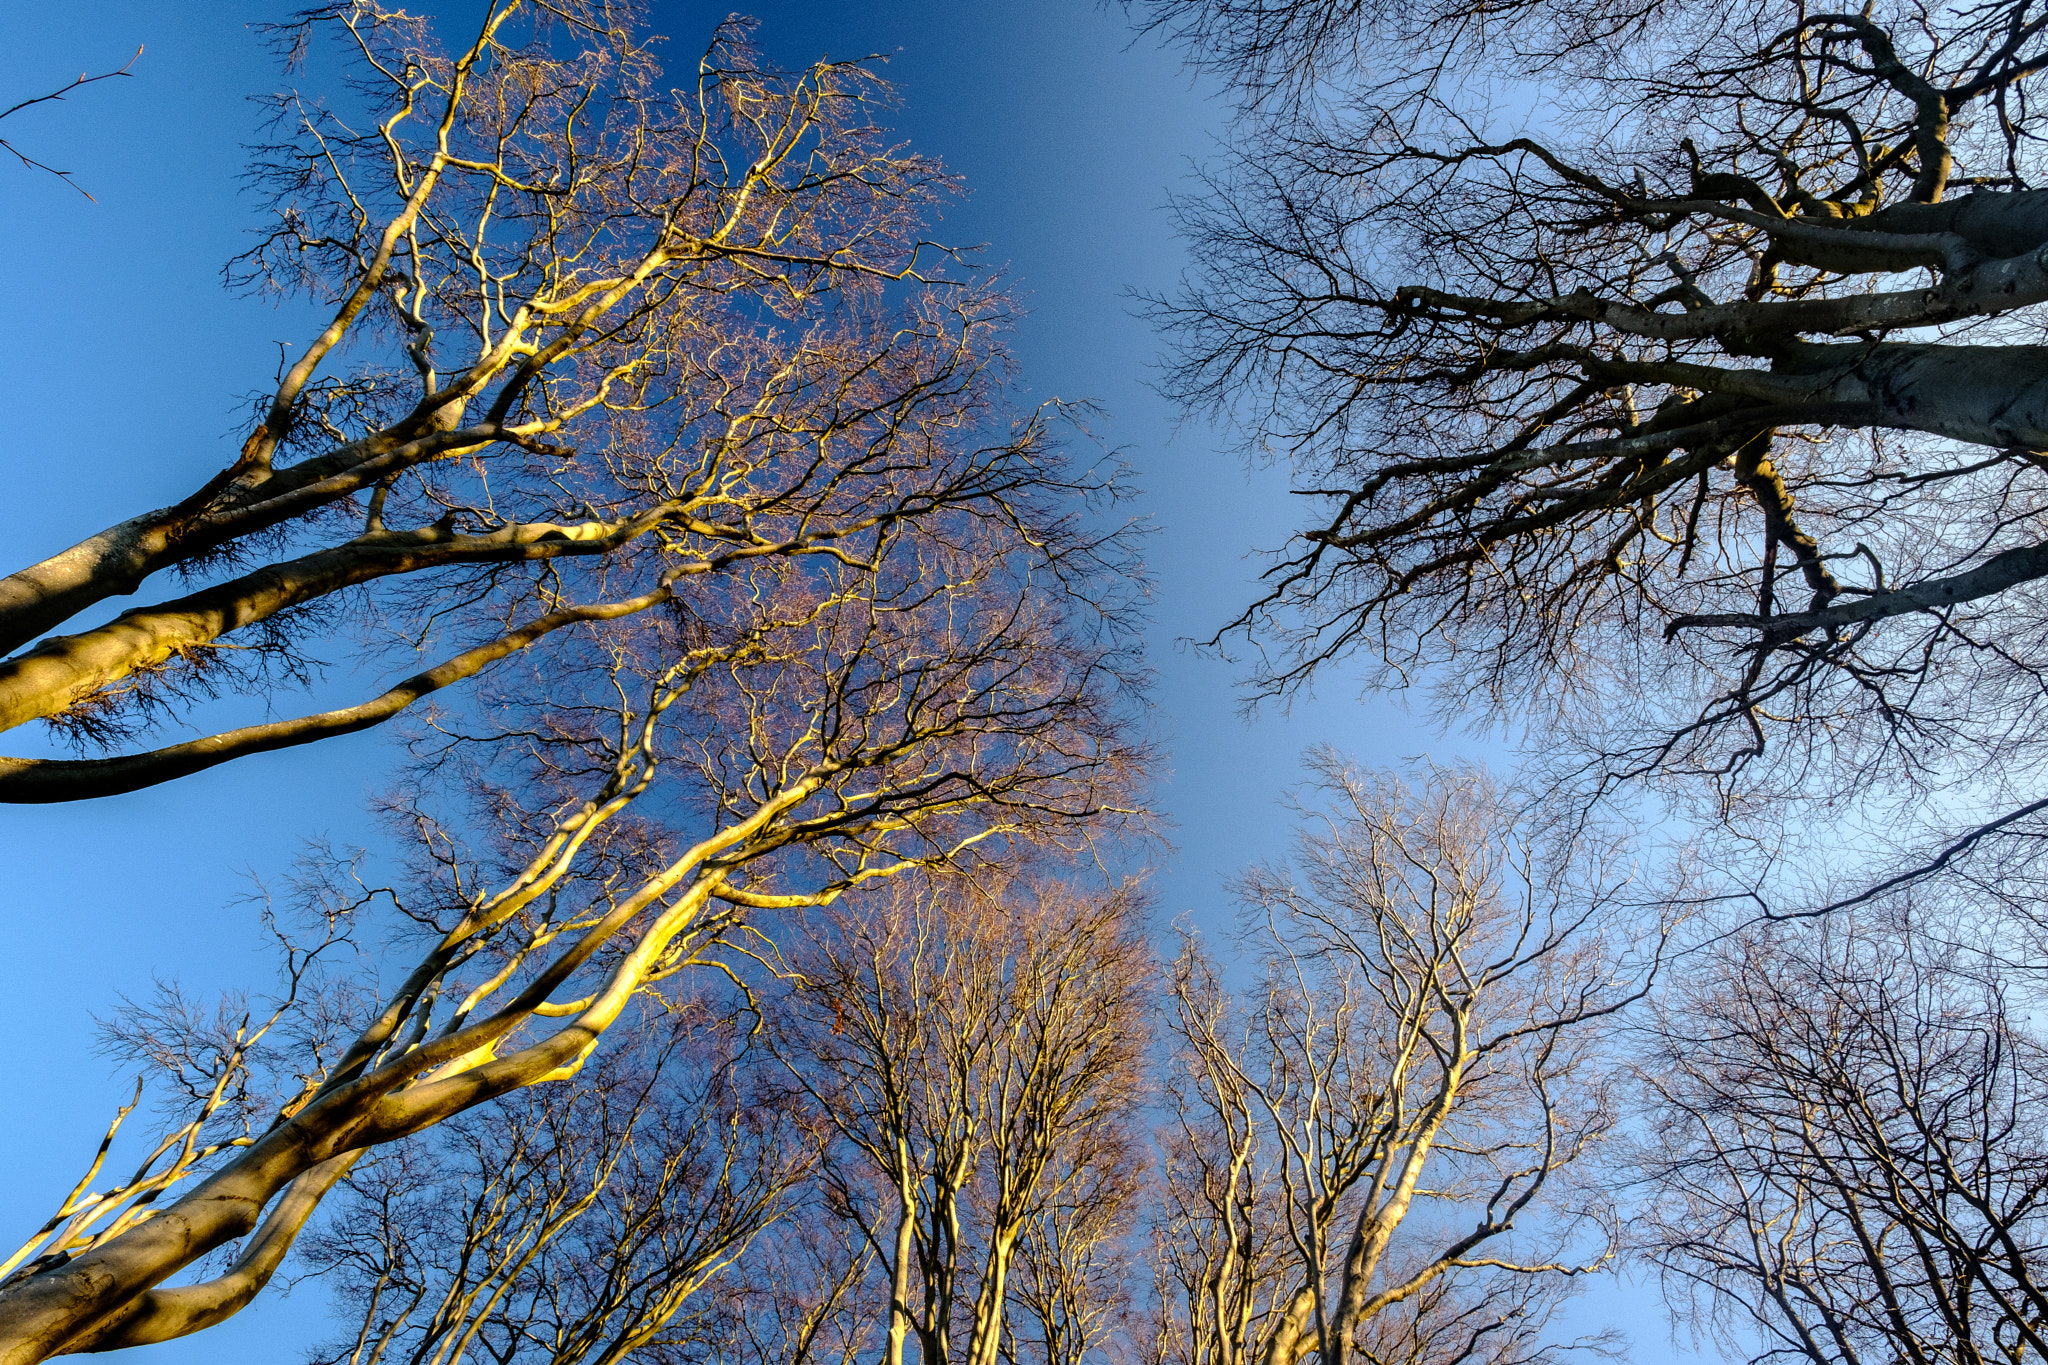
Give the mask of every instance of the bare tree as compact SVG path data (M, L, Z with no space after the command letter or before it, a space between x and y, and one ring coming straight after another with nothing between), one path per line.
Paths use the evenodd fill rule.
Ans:
M887 1314L887 1284L872 1272L875 1252L857 1225L832 1203L827 1183L814 1179L808 1192L813 1198L799 1216L784 1221L753 1247L743 1265L739 1291L731 1296L726 1327L716 1346L721 1359L759 1365L814 1365L814 1361L853 1365L871 1341L873 1323Z
M1135 8L1246 96L1232 149L1183 207L1196 267L1181 295L1154 301L1177 346L1168 385L1187 404L1234 414L1249 450L1287 459L1314 512L1275 558L1262 595L1230 629L1282 643L1256 685L1284 693L1339 656L1365 650L1374 682L1399 686L1434 664L1444 706L1525 720L1564 780L1594 792L1646 777L1728 812L1790 818L1789 798L1809 798L1836 827L1860 806L1891 836L1918 818L1937 825L1915 865L1946 863L1984 835L2040 834L2041 647L2048 433L2033 329L2048 291L2048 205L2030 107L2048 52L2048 22L2036 0L1947 9L1897 2L1828 10L1774 0L1560 0L1384 6L1268 0L1159 0Z
M1655 1120L1637 1155L1655 1196L1638 1222L1639 1248L1661 1272L1670 1300L1700 1328L1755 1360L1798 1360L1828 1365L1867 1361L2012 1362L2040 1355L2047 1316L2048 1077L2029 981L2014 979L1982 950L1945 944L1955 927L1920 912L1886 926L1843 920L1726 939L1658 1007L1655 1043L1640 1068Z
M1622 915L1626 876L1602 850L1521 824L1482 774L1435 771L1414 788L1318 751L1297 845L1298 871L1275 865L1247 873L1240 888L1264 974L1257 988L1236 999L1193 938L1177 960L1171 997L1175 1063L1160 1233L1159 1356L1166 1361L1271 1365L1538 1360L1555 1354L1542 1329L1571 1280L1607 1263L1612 1229L1598 1205L1557 1198L1561 1175L1601 1143L1614 1121L1595 1052L1608 1019L1646 992L1655 956L1638 961ZM1559 1254L1584 1230L1591 1240L1577 1258Z
M440 1365L471 1358L570 1365L684 1358L714 1332L717 1312L704 1293L799 1196L812 1147L797 1130L801 1117L756 1089L757 1067L719 1021L689 1020L654 1018L638 1046L615 1051L573 1081L525 1091L506 1105L458 1120L361 1162L344 1182L332 1216L306 1249L305 1266L335 1285L338 1311L355 1321L345 1338L310 1357L330 1365L407 1361Z
M237 728L164 747L66 760L0 759L0 801L63 801L146 786L241 756L365 729L540 642L713 592L709 581L762 558L830 556L858 565L897 524L966 506L1000 518L1019 486L1050 477L1040 424L996 422L1005 301L965 270L938 282L953 256L924 242L924 216L954 185L935 163L905 152L871 121L887 92L859 62L776 71L751 48L747 21L729 20L679 87L664 82L633 0L494 0L471 41L443 54L424 20L370 0L334 0L271 32L290 63L340 54L334 102L287 92L271 100L276 141L257 150L249 180L269 198L269 225L229 274L252 292L308 301L328 317L261 398L240 453L172 506L143 512L0 581L0 730L41 719L86 750L117 750L191 701L238 689L270 695L313 674L300 640L355 616L378 647L443 656L364 703ZM169 577L184 586L102 624L80 615ZM963 427L986 425L986 441L956 439Z
M1018 1241L1005 1334L998 1350L1007 1365L1028 1361L1045 1365L1080 1365L1103 1358L1117 1359L1129 1356L1138 1324L1141 1234L1151 1165L1132 1124L1099 1127L1070 1140L1054 1154L1055 1168L1043 1178L1045 1193Z
M1143 1100L1141 1065L1147 1039L1145 983L1151 960L1142 932L1142 902L1131 889L1096 898L1052 883L1020 882L997 891L952 879L895 887L886 896L847 904L790 955L801 985L780 1012L779 1049L836 1133L822 1174L837 1210L860 1228L889 1287L884 1319L869 1326L889 1365L900 1365L912 1339L925 1365L961 1358L975 1365L1030 1358L1035 1346L1052 1365L1085 1355L1107 1324L1100 1275L1132 1213L1133 1121ZM1021 1340L1006 1327L1013 1299L1030 1325Z
M294 1048L276 1069L304 1080L248 1142L185 1171L197 1183L125 1226L42 1248L36 1270L0 1283L0 1362L145 1343L195 1332L232 1314L259 1292L318 1203L364 1154L523 1087L575 1075L636 997L743 929L749 912L828 903L855 886L926 866L971 864L977 848L1099 836L1132 812L1146 754L1126 734L1134 678L1123 646L1097 629L1116 585L1101 582L1098 543L1055 515L1020 528L1035 494L1021 489L1004 519L961 512L883 536L866 563L825 556L764 560L685 612L650 613L506 690L484 715L498 727L448 734L440 766L462 773L464 753L486 757L473 782L495 850L488 861L452 857L449 830L420 816L421 848L440 879L399 906L419 955L401 983L330 1016L317 1042ZM162 1282L236 1238L241 1252L226 1270L175 1288ZM355 908L345 892L329 923Z

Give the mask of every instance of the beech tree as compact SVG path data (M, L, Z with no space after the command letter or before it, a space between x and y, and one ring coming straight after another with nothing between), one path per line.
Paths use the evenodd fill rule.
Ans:
M0 582L0 730L40 720L93 757L0 760L0 801L64 801L147 786L235 758L371 727L539 642L690 598L712 579L763 557L829 555L857 564L900 522L967 505L997 517L1018 486L1054 476L1029 428L978 446L942 435L985 420L1001 383L1003 299L923 238L928 209L954 187L937 163L905 151L871 121L887 90L858 62L778 71L749 46L750 22L729 19L679 85L665 80L633 0L494 0L469 40L444 53L426 20L372 0L333 0L269 31L288 62L336 60L330 100L287 92L270 99L272 141L256 149L248 180L266 199L265 226L229 278L252 293L314 308L320 319L257 404L241 448L172 506L142 511ZM441 656L363 703L296 717L283 691L307 679L306 635L341 628L352 613L401 658L425 648ZM153 749L133 741L196 699L253 691L277 718ZM100 622L94 608L139 592L152 600Z
M1596 1053L1607 1021L1647 992L1655 954L1639 959L1621 899L1627 876L1601 850L1519 822L1482 774L1438 771L1413 787L1323 751L1313 757L1294 863L1253 869L1241 882L1250 939L1266 970L1254 989L1233 994L1198 941L1189 941L1174 969L1169 1022L1175 1047L1157 1248L1160 1358L1176 1365L1529 1363L1558 1357L1544 1327L1572 1281L1612 1258L1612 1213L1560 1194L1572 1167L1598 1148L1616 1122Z
M253 1117L233 1146L179 1147L179 1172L92 1194L84 1222L54 1220L46 1242L0 1286L0 1362L165 1340L222 1321L259 1292L323 1197L365 1153L528 1085L574 1076L635 999L690 964L719 937L744 933L747 913L827 903L858 885L928 866L972 866L978 851L1107 837L1135 811L1146 752L1128 735L1136 664L1102 618L1129 584L1103 572L1103 548L1056 486L1019 490L1000 517L960 511L881 536L864 562L829 555L764 559L681 611L640 613L627 627L509 675L468 730L452 731L428 764L469 783L490 857L457 857L450 828L413 811L429 883L397 904L414 964L391 989L363 983L357 1007L314 1011L320 1025L276 1064L289 1085L267 1127ZM228 1268L175 1288L162 1282L236 1238L241 1248ZM373 897L344 890L321 913L331 938ZM240 1035L221 1046L220 1076L239 1067Z
M1984 927L1920 905L1885 923L1836 920L1725 939L1659 1006L1641 1077L1651 1117L1636 1155L1654 1196L1635 1225L1637 1248L1661 1274L1671 1303L1704 1334L1752 1360L1970 1362L2013 1361L2041 1353L2048 1281L2044 1251L2044 1121L2048 1121L2048 1055L2031 1017L2032 981L1974 945Z
M800 1201L809 1166L800 1115L758 1092L758 1070L725 1020L707 1016L705 1002L684 1001L637 1026L636 1037L567 1083L525 1091L505 1105L446 1124L360 1164L341 1185L339 1205L301 1256L302 1273L326 1277L346 1326L342 1338L309 1358L318 1365L369 1365L386 1359L441 1363L473 1358L568 1365L691 1358L721 1334L713 1285L728 1279L753 1240Z
M1595 794L1636 778L1708 797L1714 810L1791 819L1806 798L1837 828L1862 804L1895 837L1915 818L1936 826L1914 867L1944 864L1987 835L2039 834L2042 689L2048 425L2034 328L2048 294L2048 202L2031 102L2048 55L2048 17L2034 0L1946 8L1890 2L1836 10L1774 0L1424 0L1400 6L1261 0L1156 0L1135 8L1240 95L1229 148L1182 207L1194 263L1183 292L1153 302L1174 343L1166 385L1195 410L1229 413L1254 457L1288 461L1306 511L1233 631L1264 643L1254 687L1276 695L1304 685L1330 661L1362 651L1372 683L1398 685L1433 667L1445 708L1528 721L1561 781Z
M311 293L332 319L288 364L236 460L178 505L133 519L0 583L0 634L29 647L0 666L5 724L46 717L86 740L119 741L132 722L221 685L234 657L291 671L306 610L349 590L381 629L480 638L368 704L109 758L0 764L14 800L68 799L157 782L231 757L373 725L454 681L472 680L463 704L424 726L392 820L411 845L409 874L387 886L355 884L345 857L299 906L312 936L284 931L285 985L272 1011L157 1009L134 1036L186 1103L129 1178L99 1184L131 1104L54 1216L0 1269L0 1362L149 1344L204 1330L261 1293L326 1197L364 1158L531 1086L574 1080L617 1024L681 971L758 945L750 916L824 904L879 878L1108 835L1136 813L1146 754L1129 727L1143 682L1128 614L1141 580L1120 527L1087 516L1110 482L1065 460L1044 412L1016 411L1006 394L1002 296L968 276L937 282L921 218L949 181L868 122L880 89L857 64L772 71L730 21L680 92L662 82L630 3L491 4L475 41L445 57L415 16L345 0L276 32L295 57L334 36L346 57L340 109L287 97L252 178L277 193L275 226L241 264L249 283ZM47 632L165 570L220 581L64 636ZM342 971L337 952L382 937L397 972Z
M1129 888L1104 897L1033 880L994 889L952 878L898 884L879 896L843 904L789 952L798 988L774 1014L778 1050L832 1132L820 1174L829 1207L858 1230L886 1295L875 1301L882 1314L848 1350L879 1348L887 1365L901 1365L910 1342L925 1365L957 1359L976 1365L1027 1359L1073 1365L1113 1329L1120 1292L1108 1281L1136 1219L1148 976L1152 961L1143 933L1142 900Z

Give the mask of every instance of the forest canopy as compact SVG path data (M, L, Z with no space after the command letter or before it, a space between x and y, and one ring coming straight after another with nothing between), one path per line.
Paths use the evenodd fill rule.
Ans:
M1285 464L1308 513L1270 563L1262 593L1213 643L1253 642L1257 693L1284 696L1355 662L1374 686L1436 685L1447 713L1515 718L1564 790L1595 796L1640 783L1769 844L1804 817L1896 834L1908 867L1979 843L2023 858L2038 842L2043 468L2037 335L2048 205L2030 101L2048 48L2038 5L1871 5L1851 14L1777 3L1291 4L1140 5L1139 11L1239 93L1229 145L1180 208L1193 262L1183 291L1151 302L1173 345L1166 387L1194 410L1228 414L1246 452Z
M243 180L257 227L226 282L303 324L176 495L0 578L0 728L38 727L73 752L0 759L0 799L100 815L94 857L173 791L177 839L270 861L240 907L206 909L166 870L143 898L214 955L253 917L273 972L127 980L106 869L70 867L15 969L73 989L64 1009L8 1007L35 1065L16 1126L67 1168L11 1174L38 1214L0 1248L0 1363L228 1340L254 1304L299 1314L306 1365L1585 1365L1659 1333L1750 1365L2026 1365L2048 1350L2040 842L2041 629L2048 217L2030 101L2048 44L2038 0L1817 11L1787 0L1137 0L1093 14L1184 62L1220 117L1212 154L1175 204L1188 274L1141 304L1170 346L1160 388L1246 456L1253 496L1197 506L1203 556L1240 552L1272 493L1292 522L1240 598L1207 593L1197 649L1159 669L1150 529L1126 467L1025 370L1033 319L988 250L949 240L966 184L940 160L965 99L904 137L883 57L812 57L816 13L704 19L623 0L489 0L468 10L332 0L260 29L281 65ZM1330 689L1432 689L1440 714L1520 744L1494 768L1400 728L1308 748L1277 793L1255 765L1170 762L1228 748L1180 706L1184 673L1237 667L1255 706ZM362 845L313 833L287 866L255 837L254 799L311 821L322 761L371 729L384 776ZM100 1094L69 1037L89 1030L123 1078L93 1143L66 1131L65 1096ZM0 108L0 122L119 87L124 67ZM79 201L8 123L9 173ZM1170 843L1192 800L1234 827L1214 848ZM1058 81L1015 60L1008 99Z

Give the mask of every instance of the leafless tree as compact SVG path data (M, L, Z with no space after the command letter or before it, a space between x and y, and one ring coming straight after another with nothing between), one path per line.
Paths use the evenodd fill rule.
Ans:
M2048 54L2048 16L2034 0L1945 8L1898 2L1824 9L1788 0L1425 0L1394 6L1263 0L1156 0L1134 8L1245 96L1231 150L1183 206L1195 267L1182 294L1154 301L1177 346L1167 385L1188 405L1235 415L1248 450L1290 462L1309 513L1234 630L1282 645L1257 677L1262 692L1284 693L1339 656L1364 651L1374 683L1401 685L1433 665L1445 707L1526 721L1563 779L1595 793L1644 777L1726 814L1795 818L1800 797L1837 827L1859 810L1894 837L1916 818L1934 822L1910 867L1948 863L1985 836L2039 835L2042 691L2048 427L2033 329L2048 293L2048 205L2030 102Z
M489 860L455 857L452 830L414 813L429 885L397 906L419 956L395 989L371 990L276 1066L303 1080L246 1143L184 1169L191 1186L125 1225L46 1244L0 1288L0 1362L145 1343L195 1332L235 1312L261 1290L317 1204L364 1154L526 1086L573 1076L638 996L744 931L749 913L828 903L853 887L923 867L972 865L978 849L1102 837L1133 811L1146 754L1128 736L1133 678L1123 646L1097 629L1115 585L1102 583L1096 543L1058 517L1021 529L1031 491L1020 489L1010 518L960 513L892 531L863 563L826 555L763 560L684 610L642 614L628 627L547 661L545 673L507 684L470 732L447 732L437 766L469 777L493 845ZM162 1282L236 1238L242 1250L224 1271L175 1288ZM366 892L325 912L331 924L373 897Z
M340 60L330 100L288 92L272 99L276 141L256 151L249 182L269 199L269 225L229 274L252 292L308 301L327 316L262 397L239 453L174 505L141 513L0 581L0 730L41 719L86 750L116 750L194 700L242 689L270 696L313 675L302 638L358 621L373 649L443 657L360 705L251 724L165 747L66 760L0 759L0 801L61 801L144 787L234 758L371 727L525 649L716 591L709 583L759 559L825 556L860 565L898 525L960 507L1003 518L1021 487L1060 477L1045 459L1043 423L1001 418L1003 298L954 261L923 238L926 213L954 184L935 163L905 151L872 121L888 94L861 63L825 62L787 73L763 63L739 18L721 25L693 74L676 86L662 78L634 0L494 0L470 42L444 54L424 20L372 0L332 0L271 31L288 62ZM183 585L101 624L85 614L169 579Z
M334 1285L338 1313L353 1321L344 1338L308 1358L326 1365L372 1365L376 1362L545 1361L552 1365L683 1358L716 1330L717 1309L706 1291L799 1196L811 1148L797 1129L802 1117L757 1092L754 1065L719 1020L692 1019L690 1009L679 1019L657 1015L634 1046L612 1052L573 1081L525 1091L505 1105L460 1119L362 1162L343 1183L327 1223L306 1249L302 1264Z
M1134 1353L1139 1306L1141 1231L1152 1165L1131 1124L1101 1126L1070 1140L1055 1152L1056 1168L1043 1179L1045 1195L1019 1239L1000 1356L1009 1365L1089 1365L1101 1359L1126 1359Z
M739 1291L730 1297L725 1328L714 1348L721 1361L758 1365L854 1365L861 1351L871 1346L873 1324L887 1314L887 1284L873 1272L874 1250L857 1226L829 1204L826 1183L814 1180L808 1192L814 1197L799 1216L784 1220L752 1248L742 1267Z
M1261 1119L1248 1080L1235 1067L1212 1071L1177 1056L1164 1085L1170 1116L1160 1129L1161 1167L1153 1229L1153 1270L1156 1323L1145 1359L1163 1365L1247 1365L1259 1355L1259 1325L1271 1306L1285 1297L1289 1253L1283 1221L1271 1215L1277 1195L1271 1185L1270 1143L1260 1143ZM1194 954L1183 954L1177 965L1173 1006L1197 1019L1218 1017L1227 1007L1219 977L1210 962Z
M1098 898L1049 882L1025 881L997 889L948 879L904 884L836 911L791 956L801 986L780 1011L779 1050L836 1133L823 1172L835 1208L859 1229L889 1290L867 1339L898 1365L913 1339L925 1365L961 1358L973 1365L1038 1358L1060 1365L1085 1356L1109 1325L1115 1303L1102 1279L1135 1215L1136 1116L1141 1105L1150 954L1143 935L1142 900L1129 889ZM1007 1324L1014 1303L1026 1325L1020 1334Z
M1596 1051L1608 1021L1647 990L1656 947L1627 930L1626 872L1598 847L1520 822L1481 773L1434 771L1414 787L1322 751L1312 755L1313 788L1303 806L1295 869L1269 865L1246 874L1240 888L1264 979L1235 997L1197 940L1187 942L1173 973L1171 1030L1176 1043L1160 1235L1158 1356L1177 1365L1525 1362L1556 1356L1543 1328L1569 1283L1608 1261L1612 1226L1598 1203L1559 1197L1565 1174L1605 1138L1614 1122Z
M1701 961L1659 1005L1655 1042L1640 1068L1655 1119L1638 1155L1655 1196L1637 1225L1641 1250L1660 1271L1674 1304L1729 1348L1761 1360L2011 1363L2040 1355L2047 1313L2048 1078L2031 985L1978 948L1954 947L1955 925L1916 915L1887 925L1847 920L1732 937Z

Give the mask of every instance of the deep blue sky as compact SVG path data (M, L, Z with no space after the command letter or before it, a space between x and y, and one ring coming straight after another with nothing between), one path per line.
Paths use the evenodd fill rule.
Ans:
M1129 312L1123 290L1168 288L1182 265L1164 201L1207 147L1223 111L1159 52L1090 0L768 3L758 6L763 45L784 62L884 52L906 102L894 121L910 140L965 175L973 191L940 235L989 243L989 259L1007 264L1030 309L1017 342L1032 397L1094 398L1108 409L1103 434L1133 459L1157 534L1148 555L1159 585L1152 636L1171 775L1161 794L1178 850L1158 876L1164 911L1215 926L1227 920L1224 876L1286 846L1278 800L1305 745L1326 740L1377 763L1460 748L1387 702L1362 703L1340 682L1286 716L1236 717L1232 666L1179 648L1179 638L1209 633L1249 597L1249 547L1278 541L1289 509L1279 473L1248 474L1200 427L1183 428L1144 383L1158 343ZM247 23L281 17L290 0L74 0L12 5L0 68L0 107L145 49L133 75L10 119L0 131L32 155L75 172L96 203L40 173L0 164L0 400L11 417L0 440L10 569L186 492L233 456L246 396L271 378L279 341L301 341L303 319L224 292L219 272L255 219L235 180L257 111L245 98L281 80ZM265 756L148 792L79 806L0 809L0 852L7 874L0 918L0 1007L9 1039L11 1120L0 1125L0 1231L25 1236L65 1191L128 1085L91 1052L92 1016L163 975L199 990L268 983L245 874L275 875L303 837L369 838L362 810L391 754L374 732L295 753ZM317 1292L263 1304L192 1342L149 1350L162 1362L288 1362L331 1329ZM686 62L725 6L660 3L656 22ZM337 675L334 697L368 696L367 680ZM475 7L430 0L423 7L454 20Z

